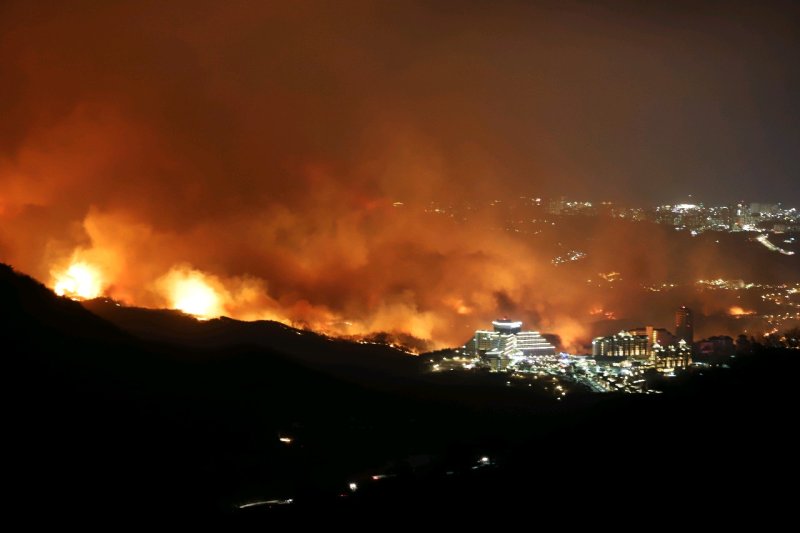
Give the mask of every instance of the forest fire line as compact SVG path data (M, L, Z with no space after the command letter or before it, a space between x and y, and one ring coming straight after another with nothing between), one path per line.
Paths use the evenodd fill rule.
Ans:
M488 237L490 231L473 225L431 224L412 215L398 219L394 212L371 209L364 220L338 221L331 233L308 238L326 224L326 216L316 215L298 232L296 217L268 221L258 216L247 222L276 233L293 231L293 239L282 243L274 237L255 247L247 230L238 232L223 221L194 229L194 234L160 230L126 213L110 213L93 208L78 227L78 248L69 247L76 238L54 236L41 240L45 254L55 256L50 267L24 261L25 257L10 257L11 263L37 276L44 269L49 285L62 295L81 300L104 296L134 306L177 309L204 319L225 316L246 320L270 319L339 336L365 336L385 332L421 339L433 347L457 345L473 325L502 313L515 313L546 331L556 331L567 341L584 335L578 321L560 311L542 314L543 307L526 309L522 303L535 291L536 264L523 244L503 236ZM225 273L227 266L209 267L217 251L232 264L248 263L253 272ZM4 227L17 229L3 236L20 236L39 229L11 216ZM236 250L244 246L273 257L254 268L252 258ZM508 252L530 259L519 263L510 261ZM295 248L294 240L304 241L306 248ZM463 245L478 234L479 242ZM545 304L540 291L536 306ZM439 235L449 234L450 240L440 240Z
M749 275L739 255L719 259L720 249L676 240L674 232L597 221L569 231L560 220L528 234L510 232L502 208L518 193L555 196L565 190L594 192L637 190L599 177L599 161L568 149L606 141L574 114L565 118L552 111L587 106L586 94L549 83L565 72L590 73L598 66L592 55L573 52L614 45L566 19L564 46L540 47L522 27L486 28L499 45L525 42L542 76L514 76L529 116L501 112L495 102L514 102L499 90L481 33L458 30L460 57L475 59L474 69L454 61L436 25L415 25L400 36L373 22L397 20L393 9L416 11L415 7L316 6L332 16L309 19L292 3L193 3L190 17L183 2L158 7L122 2L100 8L3 2L0 29L0 100L10 105L0 124L0 259L46 282L62 295L78 299L103 295L134 306L179 309L205 319L223 315L245 320L268 319L343 336L399 333L430 341L434 348L462 344L476 328L501 315L515 316L533 328L560 336L564 348L578 350L591 340L590 322L628 317L668 324L672 300L656 311L642 304L645 297L625 285ZM625 140L609 138L605 153L615 176L632 152ZM433 199L445 206L468 201L490 207L463 220L447 208L428 209ZM596 107L617 129L622 99L608 86L609 100ZM685 78L635 67L630 74L660 87ZM461 20L443 12L429 15L444 25L485 20L483 14L465 6ZM688 304L722 314L734 303L708 295ZM636 48L628 51L650 66L652 53ZM632 31L628 20L609 21L618 32ZM655 179L637 181L659 191L664 189ZM397 45L405 38L421 45L424 49ZM594 79L568 87L595 87ZM679 169L664 169L665 176L680 176ZM377 61L378 51L393 60Z
M299 250L285 258L295 265L305 264L304 271L280 272L283 288L259 276L236 274L220 275L183 260L185 255L172 260L168 250L192 250L187 239L161 234L143 224L93 211L83 225L90 242L66 254L71 259L54 263L62 266L50 269L49 285L59 294L75 299L89 299L104 296L134 306L176 309L204 320L224 316L245 320L272 320L338 337L373 340L377 334L388 333L387 339L408 339L401 344L418 351L461 344L475 324L502 315L514 315L542 332L558 334L563 348L580 353L592 338L591 323L641 316L642 291L636 281L621 284L612 291L598 287L594 305L584 306L588 289L572 283L575 278L545 263L524 242L501 235L494 236L494 245L483 239L473 245L472 255L478 258L479 268L459 260L465 256L452 248L438 249L443 255L434 262L423 254L403 258L391 253L391 260L405 262L401 270L378 260L367 250L368 262L334 270L332 264L316 265ZM447 224L439 226L410 214L401 225L424 224L429 233L448 234L450 247L457 241L462 246L481 229L475 224ZM392 217L372 218L370 230L393 242L394 246L414 244L428 250L436 250L426 239L393 232ZM724 306L725 297L698 290L693 297L707 300L706 313L720 312L735 318L756 317L756 312L739 305ZM312 283L301 274L322 275L323 267L341 283L328 299L323 279ZM385 275L392 276L406 288L358 283ZM145 242L160 242L152 261L134 262L147 254ZM660 323L668 326L671 317L667 307ZM442 270L442 276L430 276L430 268ZM143 241L129 235L147 234ZM513 262L513 254L526 260Z
M494 209L475 213L466 221L424 213L421 202L405 201L403 209L394 208L388 199L363 203L361 210L340 211L324 202L336 197L334 204L350 204L350 192L318 185L304 199L293 201L294 210L267 200L263 212L222 213L213 219L193 221L184 227L173 225L159 226L148 212L90 207L82 220L51 225L19 215L5 215L0 231L3 259L43 280L60 294L80 300L103 296L137 307L178 309L203 320L223 316L244 320L273 320L337 337L368 338L381 332L418 339L430 349L461 345L476 327L499 316L515 316L539 331L559 335L562 349L581 353L595 335L609 332L593 329L595 324L631 321L669 326L673 307L687 302L702 312L756 320L765 310L754 313L735 299L742 291L704 291L685 281L671 292L651 293L640 287L662 276L673 280L680 271L691 281L708 274L700 269L713 269L718 276L726 273L704 257L704 249L698 245L693 269L668 261L673 232L653 233L652 228L622 227L600 220L595 223L586 259L567 269L549 264L549 253L563 238L563 223L554 230L531 238L496 229L501 225ZM614 286L586 286L584 273L610 271L610 266L625 273ZM38 256L14 253L22 242L38 244ZM633 242L663 243L642 256ZM313 183L322 184L337 177L313 171ZM710 333L739 333L720 324ZM624 248L607 248L626 235ZM758 323L740 323L739 327L758 328ZM66 235L58 226L71 228Z

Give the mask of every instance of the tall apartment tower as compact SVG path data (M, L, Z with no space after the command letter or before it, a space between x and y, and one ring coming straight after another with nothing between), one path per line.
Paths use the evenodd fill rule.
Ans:
M694 328L692 310L682 305L676 312L675 317L675 330L677 338L685 341L690 346L693 344L693 334Z

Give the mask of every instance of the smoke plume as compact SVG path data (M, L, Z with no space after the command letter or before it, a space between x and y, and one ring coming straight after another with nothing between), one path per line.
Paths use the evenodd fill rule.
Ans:
M618 124L611 132L631 125L630 109L614 98L616 82L604 77L611 67L606 58L617 52L639 76L631 99L645 103L647 90L665 82L679 98L687 89L669 73L652 69L650 55L631 46L606 42L591 15L508 3L494 11L458 2L91 2L11 2L0 9L0 259L45 281L79 295L80 286L133 305L180 308L197 315L278 320L339 335L408 334L439 346L458 344L497 315L514 314L533 328L558 334L568 348L587 341L589 310L608 301L586 301L584 272L554 269L550 261L557 243L538 245L506 231L506 219L487 208L473 212L465 222L450 211L426 213L431 201L485 205L492 199L596 187L586 168L594 168L603 143L581 150L586 123ZM628 270L655 278L668 275L665 260L638 250L626 252ZM644 15L630 12L619 20L603 10L595 12L609 31L635 37L627 21ZM620 230L597 228L596 241L620 242ZM651 164L642 153L629 176ZM623 297L615 297L619 310L633 305ZM592 52L599 41L607 44L602 57ZM641 36L646 47L662 47L656 40ZM92 274L92 283L81 285L76 278ZM605 244L589 252L605 258ZM717 45L710 43L704 57L712 57ZM701 63L690 71L705 72Z

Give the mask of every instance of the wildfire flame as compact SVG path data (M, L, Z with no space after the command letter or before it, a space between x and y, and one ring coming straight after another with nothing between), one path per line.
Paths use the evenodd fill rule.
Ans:
M594 317L597 316L601 316L606 319L611 320L616 320L616 313L613 311L606 311L604 308L597 306L594 307L589 310L589 315Z
M222 300L215 289L205 280L203 274L197 271L179 272L174 271L168 277L167 282L171 307L201 319L209 319L222 315Z
M745 309L739 306L733 306L728 310L729 315L734 316L743 316L755 314L755 311Z
M67 270L55 276L55 281L54 290L57 295L69 297L73 299L90 299L99 297L103 291L103 287L102 278L96 268L84 262L75 262L70 265Z

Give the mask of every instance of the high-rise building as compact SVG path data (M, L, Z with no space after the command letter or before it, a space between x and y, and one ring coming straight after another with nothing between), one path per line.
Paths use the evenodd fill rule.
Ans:
M664 328L656 328L652 326L647 326L642 328L637 328L627 331L633 335L645 335L647 338L647 354L651 355L655 345L666 346L676 344L679 339Z
M754 217L750 210L750 206L741 202L736 205L734 223L731 229L733 231L743 231L741 230L749 231L754 229L754 225L756 221L756 217Z
M593 355L596 357L600 356L605 357L625 357L646 358L650 356L650 340L646 334L641 334L635 330L629 331L621 331L617 334L605 337L598 337L593 340Z
M679 368L686 368L691 364L692 360L691 354L692 352L691 346L681 339L675 344L665 346L655 345L653 355L650 360L655 364L656 369L664 371L670 371Z
M693 343L693 334L694 328L692 310L682 305L676 312L675 317L675 325L676 337L680 340L685 341L687 345L691 346Z
M478 330L470 343L469 348L476 353L484 353L492 349L497 336L496 332L482 330Z
M665 371L688 366L691 362L691 345L673 335L665 329L646 326L647 327L624 330L614 335L595 338L592 343L594 357L615 357L647 360L658 369Z
M665 329L648 326L621 331L614 335L594 338L593 343L593 356L626 357L644 359L651 358L658 347L677 345L680 340Z

